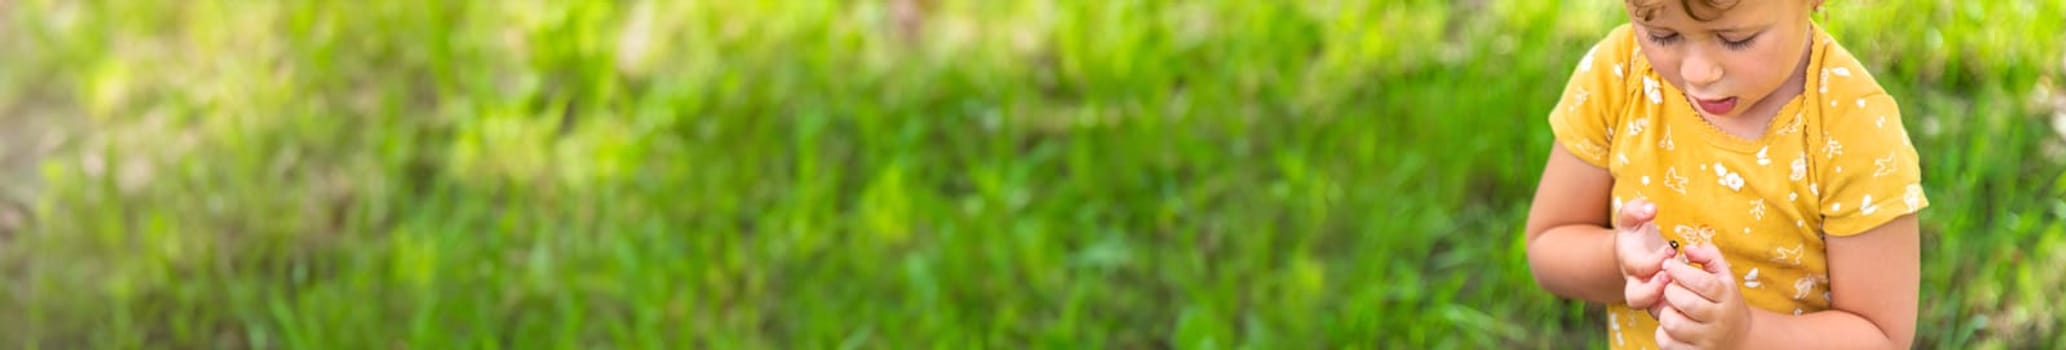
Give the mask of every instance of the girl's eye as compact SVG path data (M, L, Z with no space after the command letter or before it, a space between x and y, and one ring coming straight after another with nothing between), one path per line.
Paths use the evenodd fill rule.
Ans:
M1653 34L1649 36L1652 41L1661 45L1669 45L1675 43L1680 39L1680 35L1676 33L1671 33L1664 35L1659 35Z
M1732 41L1725 38L1720 39L1727 48L1734 50L1742 50L1748 48L1754 40L1759 36L1754 35L1753 36L1745 38L1741 40Z

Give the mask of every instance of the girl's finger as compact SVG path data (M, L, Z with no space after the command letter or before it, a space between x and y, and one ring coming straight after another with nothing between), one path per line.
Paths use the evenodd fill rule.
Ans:
M1706 271L1713 273L1722 273L1730 271L1729 266L1725 258L1721 252L1711 244L1705 244L1697 246L1685 248L1685 255L1688 261L1701 264Z
M1633 228L1649 221L1654 218L1656 211L1656 205L1643 198L1638 198L1625 203L1621 208L1619 215L1614 223L1614 227L1618 229L1627 228Z
M1726 271L1716 273L1692 267L1686 263L1671 259L1667 259L1663 264L1663 272L1675 280L1675 285L1681 285L1711 302L1718 302L1724 299L1728 292L1733 286L1731 282L1732 274ZM1689 252L1694 250L1688 248Z
M1681 285L1673 284L1665 287L1662 293L1664 302L1694 322L1705 323L1712 321L1717 304L1697 294Z
M1648 308L1657 304L1663 296L1663 290L1669 285L1671 280L1668 275L1656 274L1645 280L1635 280L1632 276L1626 285L1625 296L1630 307L1635 308Z
M1626 267L1631 275L1637 277L1646 278L1654 275L1660 272L1662 261L1668 259L1676 253L1674 250L1668 247L1660 247L1654 251L1648 252L1639 260L1633 261Z
M1660 311L1659 324L1655 333L1655 341L1660 349L1691 349L1692 345L1680 339L1685 337L1677 334L1687 331L1682 328L1686 327L1680 323L1668 323L1664 320L1675 318L1683 320L1683 316L1676 316L1678 311L1667 307ZM1674 328L1680 328L1680 330L1674 330Z

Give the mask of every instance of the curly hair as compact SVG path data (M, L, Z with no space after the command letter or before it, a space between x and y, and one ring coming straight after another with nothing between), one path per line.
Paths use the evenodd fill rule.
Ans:
M1679 0L1682 9L1689 17L1702 22L1717 19L1723 13L1739 4L1742 0ZM1645 21L1650 21L1663 6L1659 3L1666 0L1625 0L1634 16ZM1694 10L1694 4L1700 5L1714 16L1710 17L1704 17Z

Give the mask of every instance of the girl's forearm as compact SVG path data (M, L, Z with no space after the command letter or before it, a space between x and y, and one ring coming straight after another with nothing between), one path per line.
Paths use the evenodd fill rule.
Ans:
M1909 349L1913 340L1906 337L1896 339L1867 318L1854 313L1835 309L1799 315L1788 315L1752 308L1750 330L1745 339L1740 340L1738 348L1749 349L1800 348L1806 349Z
M1569 224L1553 227L1530 238L1527 244L1528 261L1538 285L1556 295L1610 305L1625 304L1626 300L1623 292L1624 282L1613 251L1615 242L1612 230L1601 226L1586 224Z

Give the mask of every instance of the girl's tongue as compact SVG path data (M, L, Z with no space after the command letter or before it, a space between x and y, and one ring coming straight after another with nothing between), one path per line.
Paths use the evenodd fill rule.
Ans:
M1736 105L1737 98L1733 97L1728 98L1712 100L1695 100L1701 109L1712 115L1725 115L1732 111Z

